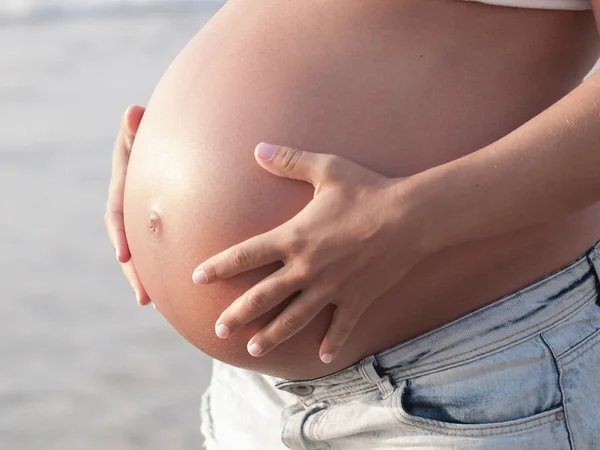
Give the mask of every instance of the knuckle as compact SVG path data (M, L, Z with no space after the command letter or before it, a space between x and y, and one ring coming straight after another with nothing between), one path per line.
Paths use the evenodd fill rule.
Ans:
M120 212L112 210L107 210L104 215L104 223L107 228L116 227L118 230L123 222L123 216Z
M281 327L285 330L289 332L295 332L299 330L303 327L303 321L300 316L294 313L288 312L283 312L280 316L280 320L279 320Z
M299 264L295 271L294 276L294 280L301 283L303 282L307 282L311 280L313 275L313 269L310 264L305 263Z
M249 266L251 262L251 257L249 253L242 247L235 247L233 251L231 258L233 266L238 269L242 269Z
M338 163L339 158L335 155L328 154L323 156L321 160L322 168L321 166L321 171L323 175L326 179L334 179L337 177L338 169L337 171Z
M352 333L353 327L351 324L342 323L344 324L339 324L332 329L331 332L331 337L335 339L337 341L339 341L346 338Z
M254 341L260 344L264 352L270 351L272 349L277 345L274 340L270 339L270 338L263 334L259 334L254 337Z
M219 322L226 323L228 328L230 329L232 333L238 330L242 327L242 321L233 314L228 314L230 315L223 315L219 320Z
M104 225L107 229L109 226L109 224L111 220L111 213L108 211L107 210L104 214L103 219Z
M245 305L247 310L252 311L262 311L266 309L268 304L267 300L263 294L259 292L249 292L245 299Z
M301 229L295 228L291 228L287 233L287 237L284 242L285 242L286 252L293 255L297 255L303 252L306 248L306 242L303 231Z
M205 275L208 282L211 282L218 278L218 275L215 268L212 265L204 263L202 266L202 270L203 270Z
M286 148L282 155L281 166L282 170L286 172L293 172L299 161L304 153L302 150L299 150L290 148Z
M231 331L232 333L238 330L243 326L242 321L234 317L228 317L225 319L228 327Z

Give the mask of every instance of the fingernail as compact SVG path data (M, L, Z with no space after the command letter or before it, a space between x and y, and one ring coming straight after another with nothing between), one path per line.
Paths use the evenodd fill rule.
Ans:
M248 346L248 351L251 355L256 357L260 355L262 352L262 348L259 344L255 343L252 343L252 344Z
M217 336L220 338L226 338L230 333L230 329L225 325L221 323L217 326L215 331Z
M158 305L157 307L156 303L152 303L153 305L154 310L157 311L158 311Z
M192 278L194 283L197 284L206 284L207 282L207 278L204 270L200 268L194 271Z
M273 156L277 149L277 147L273 145L265 143L260 143L257 147L257 153L259 157L266 160L270 160Z
M115 253L117 261L120 263L120 255L118 250L115 250Z
M141 305L141 299L139 294L136 290L135 294L138 305L142 306Z
M325 353L327 354L323 354L321 358L324 363L330 363L333 359L334 355L330 353Z

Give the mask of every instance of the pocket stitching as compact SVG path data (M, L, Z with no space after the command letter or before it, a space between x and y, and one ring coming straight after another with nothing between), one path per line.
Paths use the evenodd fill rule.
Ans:
M406 412L402 404L402 398L406 384L404 383L402 387L397 389L393 394L392 407L393 412L396 418L401 422L431 431L441 433L467 436L512 434L539 427L558 419L554 417L557 412L564 411L564 404L553 409L536 414L530 417L503 422L487 424L467 424L451 423L414 416Z

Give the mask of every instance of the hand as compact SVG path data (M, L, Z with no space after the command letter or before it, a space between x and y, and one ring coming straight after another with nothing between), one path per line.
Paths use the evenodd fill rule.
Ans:
M138 303L143 306L152 303L137 274L135 268L131 260L131 256L125 233L123 213L124 193L126 174L134 139L145 110L142 106L129 106L124 114L113 152L112 173L109 188L109 195L106 205L106 210L104 220L112 246L116 253L117 259L131 287L135 293Z
M300 213L279 227L234 246L208 259L194 271L193 279L196 284L207 284L281 260L284 266L254 286L229 306L217 320L215 331L219 337L225 338L295 294L299 294L281 313L248 342L248 352L254 356L261 356L302 329L330 302L337 306L328 331L322 342L319 353L323 362L330 362L338 353L350 335L364 311L380 296L398 282L418 262L428 254L422 243L420 216L415 212L410 179L390 179L339 156L307 152L285 147L276 147L262 143L257 146L255 156L261 166L275 175L312 183L315 188L314 198Z

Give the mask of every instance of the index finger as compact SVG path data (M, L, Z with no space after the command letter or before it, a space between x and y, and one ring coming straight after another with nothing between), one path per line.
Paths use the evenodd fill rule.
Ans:
M220 279L225 279L250 270L258 268L283 259L285 255L280 241L281 237L277 228L266 233L251 238L239 244L233 246L218 254L213 256L196 268L192 276L193 280L196 284L204 284L211 283Z

